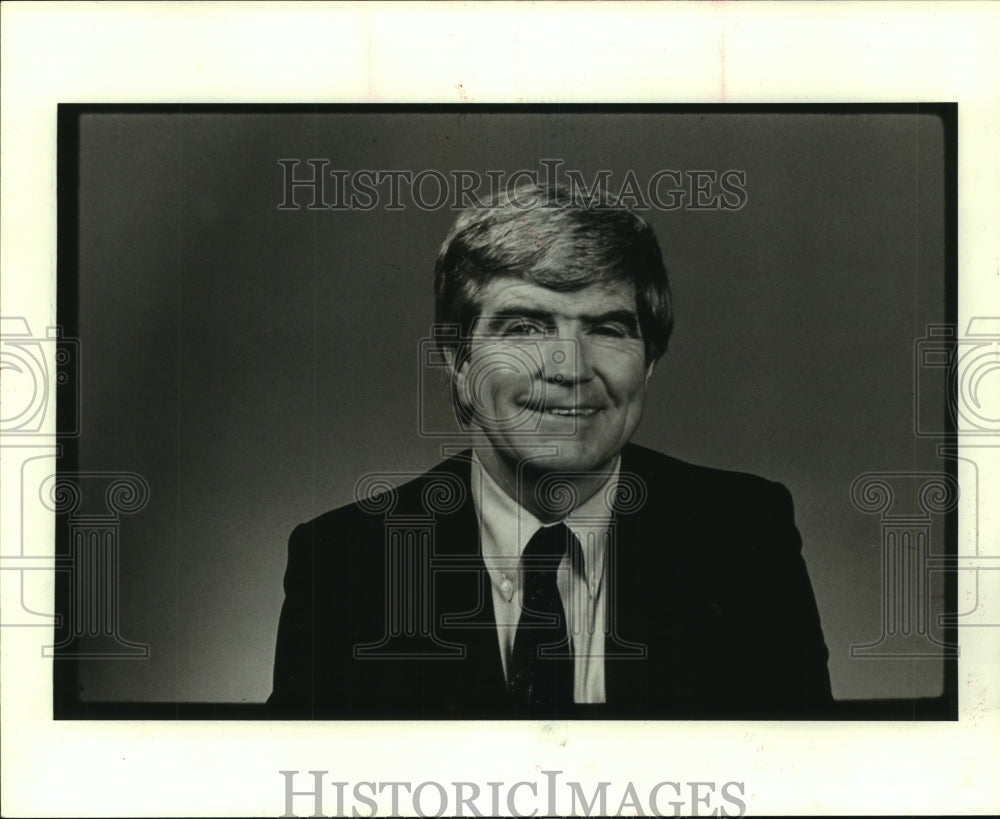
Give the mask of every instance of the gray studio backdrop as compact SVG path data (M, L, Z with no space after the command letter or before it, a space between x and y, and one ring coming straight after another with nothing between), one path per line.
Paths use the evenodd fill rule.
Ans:
M148 507L121 522L120 625L123 638L150 645L148 660L86 660L80 667L80 697L92 701L260 702L268 696L288 534L297 523L353 500L355 482L369 471L419 472L439 460L440 441L417 434L421 405L435 424L447 414L441 390L422 380L421 342L430 333L434 257L454 213L446 208L422 210L404 195L402 210L282 210L284 159L326 158L333 169L542 170L540 159L557 158L589 179L602 168L619 184L630 169L643 181L661 169L745 171L746 204L738 210L649 210L676 292L677 326L670 350L658 367L637 442L691 461L761 474L790 487L827 639L835 695L841 699L935 696L944 690L941 660L851 659L850 645L876 642L882 631L880 518L852 506L849 487L868 471L942 471L934 443L913 435L914 346L928 324L944 322L944 129L935 115L868 113L321 113L206 113L90 113L80 118L79 327L82 368L81 469L139 472L152 489ZM923 381L920 399L943 414L943 380ZM932 549L944 548L938 520ZM940 584L927 593L939 602Z

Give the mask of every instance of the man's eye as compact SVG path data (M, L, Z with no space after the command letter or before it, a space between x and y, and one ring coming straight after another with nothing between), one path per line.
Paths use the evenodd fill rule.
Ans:
M542 327L536 323L523 320L515 320L506 325L503 331L503 335L508 336L528 336L542 333Z
M613 324L604 324L596 325L592 328L591 332L597 335L615 338L625 338L631 335L628 329L623 325L611 323Z

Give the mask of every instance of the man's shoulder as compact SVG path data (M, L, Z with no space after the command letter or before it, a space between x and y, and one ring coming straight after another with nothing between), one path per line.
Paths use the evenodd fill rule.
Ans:
M355 501L326 512L300 525L297 530L316 531L341 531L381 525L387 517L425 517L457 511L469 498L469 480L471 451L463 451L423 471L371 472L358 479L354 487Z
M356 501L324 513L301 525L297 530L341 532L382 526L387 517L431 517L455 512L469 501L471 451L465 450L422 472L372 473L356 481L355 489ZM626 492L636 487L652 507L662 499L669 497L674 507L679 504L692 509L723 504L740 507L759 508L777 499L783 506L791 503L789 493L781 484L751 473L728 470L692 463L631 442L622 450L621 473Z
M622 451L622 473L639 478L651 488L661 489L683 495L703 495L707 489L753 496L770 494L784 489L780 484L761 476L745 472L727 470L688 462L636 444L629 444Z
M759 566L772 566L775 559L798 552L802 544L795 528L795 514L791 495L783 485L754 474L693 464L643 447L630 447L623 451L622 475L637 482L640 488L627 493L629 497L642 495L642 502L634 502L635 511L628 516L636 528L647 533L651 542L672 543L680 549L660 548L650 553L650 559L661 559L668 562L684 559L692 570L712 572L714 577L727 566L728 577L751 571L746 559L767 557Z

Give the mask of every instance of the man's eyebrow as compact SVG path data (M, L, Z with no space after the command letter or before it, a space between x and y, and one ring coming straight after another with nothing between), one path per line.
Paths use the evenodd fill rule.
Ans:
M609 323L619 323L633 331L638 331L638 318L635 312L627 309L617 309L594 315L582 315L579 317L582 322L589 325L595 325Z
M493 313L483 317L488 327L496 327L506 321L514 319L526 319L547 324L555 324L555 316L551 311L528 307L508 306L497 310Z

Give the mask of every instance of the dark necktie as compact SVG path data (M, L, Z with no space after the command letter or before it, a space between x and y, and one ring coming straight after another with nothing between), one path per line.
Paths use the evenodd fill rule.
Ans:
M522 610L515 637L511 658L510 693L516 701L530 706L532 711L568 708L573 704L573 687L574 668L565 614L557 586L557 570L564 554L570 549L572 558L579 545L575 537L563 523L541 528L528 542L521 557L521 600Z

